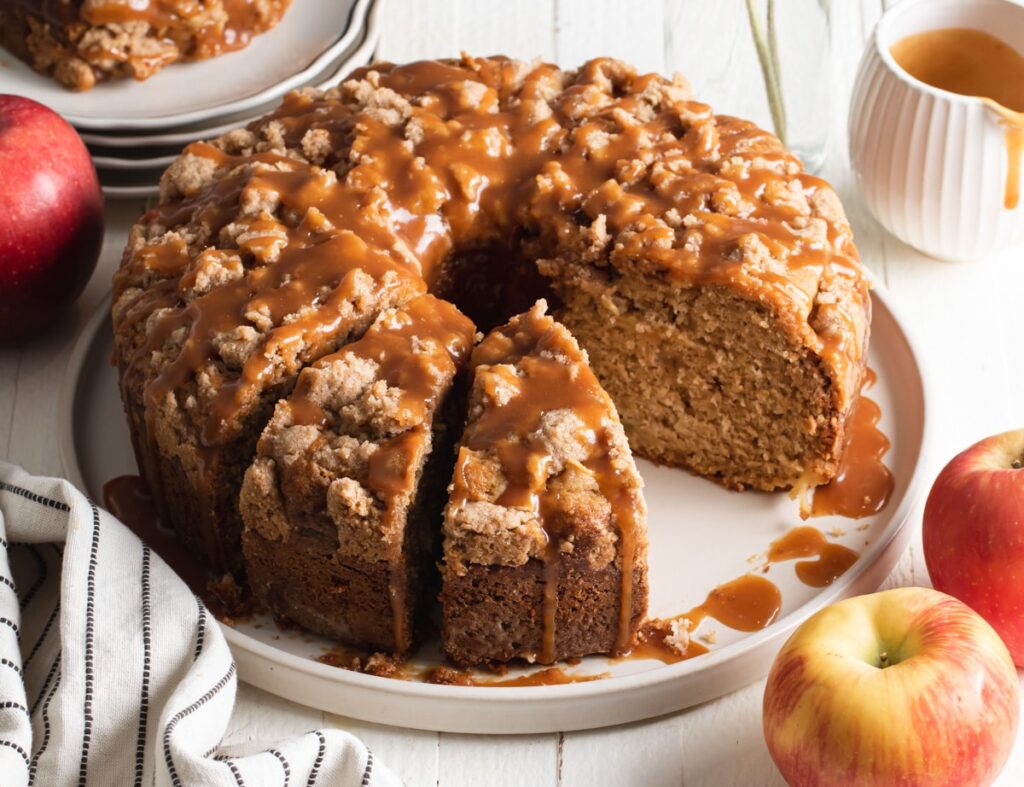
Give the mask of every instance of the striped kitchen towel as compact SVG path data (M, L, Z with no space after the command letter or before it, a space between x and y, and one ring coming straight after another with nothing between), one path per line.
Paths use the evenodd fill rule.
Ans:
M232 710L237 682L234 662L222 633L202 603L156 554L116 519L100 509L66 481L32 476L0 461L0 785L294 785L400 785L357 738L338 730L314 731L243 756L217 754Z

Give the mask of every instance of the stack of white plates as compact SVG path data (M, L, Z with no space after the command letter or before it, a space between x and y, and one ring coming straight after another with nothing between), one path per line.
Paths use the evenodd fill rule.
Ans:
M75 126L91 151L106 196L113 198L140 198L157 194L159 177L185 145L197 140L211 138L270 112L288 90L309 86L325 88L337 85L356 67L370 62L379 36L381 0L295 0L277 26L255 38L242 50L208 60L174 64L142 83L124 79L103 83L84 93L71 92L12 58L4 58L7 67L0 69L0 92L26 95L56 110Z

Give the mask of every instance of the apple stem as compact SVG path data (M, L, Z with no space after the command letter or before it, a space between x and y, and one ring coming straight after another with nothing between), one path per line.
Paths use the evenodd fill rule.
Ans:
M1021 459L1014 459L1011 463L1011 469L1020 469L1024 468L1024 464Z
M880 667L884 668L884 667L888 666L888 659L889 659L887 651L883 651L880 655Z

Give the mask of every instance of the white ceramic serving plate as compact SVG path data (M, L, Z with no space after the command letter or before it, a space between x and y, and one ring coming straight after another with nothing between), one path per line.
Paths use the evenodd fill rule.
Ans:
M314 660L331 646L328 641L302 632L282 630L262 615L235 626L223 626L243 680L288 699L339 714L385 724L442 731L507 734L594 728L652 717L721 696L762 677L785 637L813 612L838 599L876 589L896 563L909 538L908 519L923 481L919 469L926 433L926 387L915 349L883 292L875 290L870 361L879 378L870 395L882 406L882 427L894 446L885 460L896 476L895 495L881 515L860 521L831 517L809 521L826 533L840 527L844 534L836 540L862 553L852 568L828 588L816 589L800 584L791 563L774 564L767 576L782 589L783 609L778 621L761 632L744 635L708 619L696 634L714 629L718 639L710 653L670 666L651 660L627 660L611 663L604 657L590 657L568 671L582 674L612 673L607 679L564 685L516 688L444 686L376 677L327 666ZM785 494L736 493L680 471L640 462L649 508L651 615L677 615L702 602L709 590L754 568L751 557L766 550L771 541L799 523L796 503ZM97 501L107 480L136 471L112 366L109 298L85 328L70 358L60 403L60 446L66 475ZM414 658L423 665L437 664L435 642Z
M19 61L0 71L0 92L27 95L57 111L76 127L87 129L162 129L240 112L265 103L302 84L325 67L360 36L371 0L300 0L292 4L276 27L254 38L246 49L202 61L174 64L143 82L127 79L110 80L82 93L70 91Z
M211 138L244 125L274 109L278 103L279 96L257 106L227 115L220 115L201 121L177 125L172 129L155 129L126 133L113 133L107 130L76 129L87 145L137 150L148 147L184 146L196 140ZM334 60L304 83L295 87L313 86L324 88L335 85L352 70L370 59L380 35L382 1L370 0L360 37L353 40L350 47L340 52Z

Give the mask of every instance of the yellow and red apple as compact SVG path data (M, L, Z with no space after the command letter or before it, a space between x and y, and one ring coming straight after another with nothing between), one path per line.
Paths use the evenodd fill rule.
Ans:
M104 223L103 195L88 150L74 129L60 116L43 105L22 96L0 95L0 345L28 338L49 327L79 296L94 270L100 252Z
M836 785L909 786L990 784L1002 768L1013 746L1019 711L1019 686L1016 671L1002 640L982 618L957 599L929 588L901 588L841 601L815 614L799 627L782 648L769 673L763 703L764 734L771 756L789 784L796 787Z
M923 522L924 555L933 586L960 599L988 620L1005 642L1016 664L1024 666L1024 429L993 436L978 442L952 459L937 477L927 500Z

